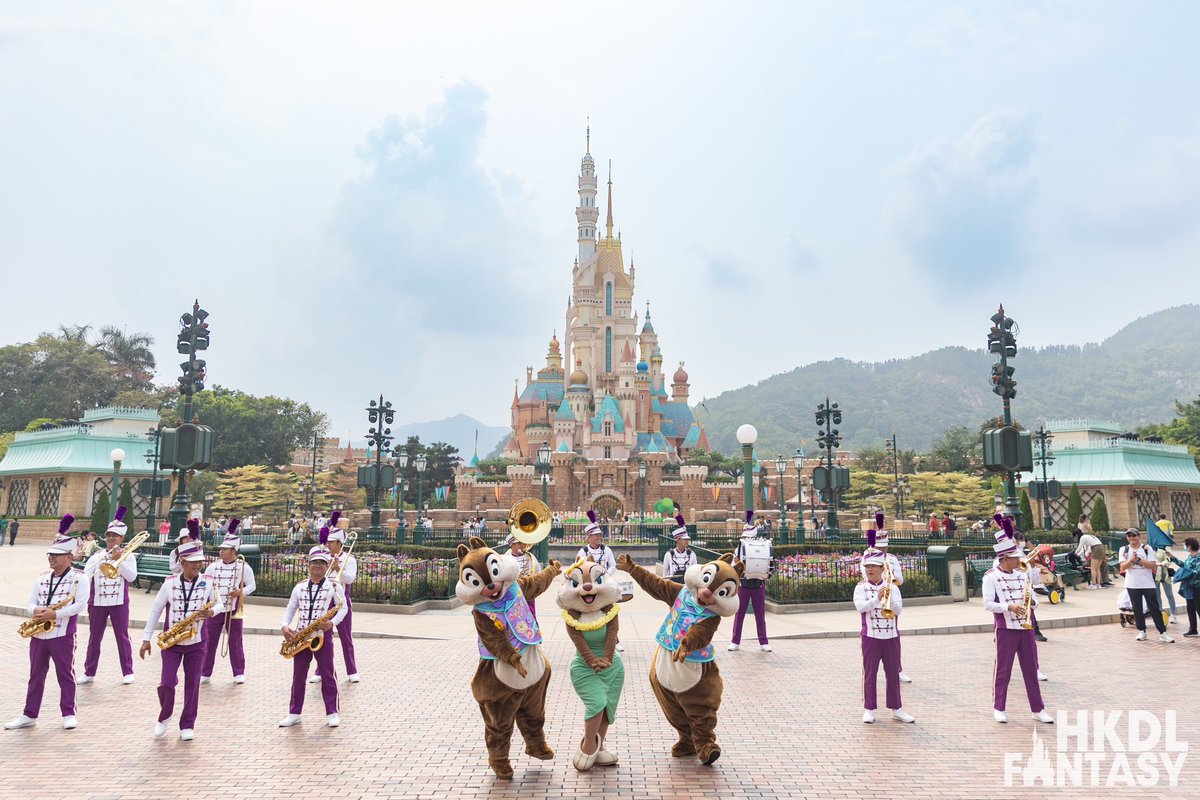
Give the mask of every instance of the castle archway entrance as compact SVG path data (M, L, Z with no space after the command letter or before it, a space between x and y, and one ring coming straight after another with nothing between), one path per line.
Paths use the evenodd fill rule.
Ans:
M588 507L594 509L598 518L604 518L613 519L617 518L618 514L626 509L625 498L619 493L610 489L604 489L595 493L589 498Z

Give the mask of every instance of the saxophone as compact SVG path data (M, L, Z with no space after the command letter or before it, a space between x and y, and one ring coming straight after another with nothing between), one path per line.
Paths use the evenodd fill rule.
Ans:
M159 634L157 641L158 646L163 650L168 649L178 644L185 642L194 637L195 633L194 626L199 620L201 613L211 609L218 601L214 598L210 601L176 623L168 629Z
M892 589L894 582L893 572L890 560L885 554L885 560L883 574L883 580L884 588L880 591L881 599L881 616L885 619L894 619L896 615L892 607Z
M344 603L339 603L307 626L296 633L292 640L284 640L281 646L280 655L287 659L291 659L306 649L315 652L322 648L325 640L324 633L319 630L321 625L332 620L342 607Z
M31 618L25 621L20 625L18 630L21 637L26 638L30 638L38 634L48 633L55 628L57 624L57 620L41 621L35 620ZM63 609L74 600L75 596L73 592L72 595L66 599L49 607L51 610L56 611Z

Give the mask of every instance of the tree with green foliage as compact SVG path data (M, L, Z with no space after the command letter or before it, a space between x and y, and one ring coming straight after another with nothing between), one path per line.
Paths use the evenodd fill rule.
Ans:
M923 503L927 514L935 511L940 515L947 511L960 520L990 518L993 505L990 487L977 476L961 473L920 472L909 476L912 502L905 504L911 516L917 499ZM890 473L871 472L860 469L856 465L851 467L851 487L844 499L849 509L865 511L867 506L879 506L891 510L894 496L890 491L895 477ZM960 524L960 531L966 527Z
M118 507L123 506L127 509L127 523L131 528L135 526L134 517L134 506L132 486L128 479L121 479ZM113 514L116 514L114 509Z
M1101 494L1096 501L1090 516L1090 522L1094 533L1104 533L1110 531L1110 524L1103 494Z
M702 449L696 449L691 452L685 463L690 466L707 466L710 479L726 477L736 480L741 477L743 470L743 462L740 456L727 456L718 451L709 452Z
M1200 465L1200 398L1186 404L1176 401L1176 418L1167 424L1147 426L1141 429L1142 434L1161 436L1166 442L1186 446L1196 459L1198 465Z
M927 459L923 463L923 468L944 472L978 473L982 466L982 438L968 426L957 426L946 431L933 445Z
M1023 530L1030 531L1039 528L1039 521L1034 516L1030 499L1027 490L1021 488L1020 493L1020 499L1021 526Z
M0 431L22 431L30 421L39 418L78 419L85 409L108 404L121 386L103 354L85 341L60 339L48 334L41 334L36 341L0 347Z
M1083 513L1081 496L1077 483L1072 483L1068 496L1067 517L1067 525L1068 529L1073 529L1079 524L1079 520Z
M193 401L194 412L204 424L212 427L218 438L210 468L219 471L250 465L282 466L290 464L293 451L312 439L315 433L326 426L325 416L306 405L287 398L271 396L259 397L218 386L197 393Z
M110 511L110 498L108 490L102 490L95 504L89 527L88 529L95 533L100 537L107 528L108 524L111 520Z
M247 465L226 470L221 473L218 493L211 510L216 513L241 516L267 513L282 514L286 508L288 500L296 497L298 481L297 476L292 473L272 472L260 465Z

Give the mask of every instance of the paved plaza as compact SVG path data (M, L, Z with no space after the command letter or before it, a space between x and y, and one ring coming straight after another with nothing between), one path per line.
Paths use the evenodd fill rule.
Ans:
M1022 684L1015 678L1010 691L1008 726L991 721L992 642L987 633L912 637L904 643L905 666L915 682L904 687L904 705L919 721L911 726L881 718L873 727L861 723L859 647L855 639L784 640L769 655L754 648L717 655L726 686L718 733L725 753L712 769L667 754L674 737L654 701L646 676L652 645L648 638L625 637L627 680L618 718L607 741L620 758L619 766L579 774L568 762L581 728L580 704L568 680L569 642L552 639L545 650L554 670L549 687L547 735L558 756L549 763L525 758L514 735L512 782L497 781L487 767L481 720L467 687L477 662L473 647L463 640L365 639L358 644L363 683L342 685L340 729L325 728L318 686L309 686L304 724L290 730L274 727L286 711L290 666L278 654L278 636L247 636L248 684L234 686L227 663L219 660L213 683L204 687L195 741L181 742L174 727L162 741L150 736L156 717L157 647L148 662L137 662L137 683L121 686L111 643L107 643L97 681L79 688L79 728L63 732L58 723L56 687L51 677L41 719L34 729L0 733L0 756L6 772L0 798L48 798L281 797L409 798L474 797L573 798L965 797L1196 797L1200 792L1195 753L1187 755L1178 788L1053 789L1004 787L1004 752L1030 753L1035 728L1053 745L1055 729L1030 720ZM1041 664L1052 680L1042 684L1049 710L1177 710L1179 738L1200 738L1200 715L1186 690L1200 653L1200 642L1180 638L1178 644L1135 643L1129 630L1112 624L1062 629L1040 648ZM16 636L17 616L1 616L11 635L0 637L0 710L6 720L20 712L27 673L27 643ZM874 767L874 784L863 780L863 765Z

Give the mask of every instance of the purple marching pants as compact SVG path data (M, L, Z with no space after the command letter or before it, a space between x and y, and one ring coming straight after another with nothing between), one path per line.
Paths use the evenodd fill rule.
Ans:
M995 631L995 639L997 650L994 689L995 701L994 706L995 710L1004 711L1006 707L1007 692L1012 670L1014 656L1018 659L1031 709L1035 713L1045 710L1036 673L1037 667L1036 643L1033 630L1014 630L1002 628Z
M192 644L181 644L161 651L162 668L158 694L161 708L158 721L164 722L172 716L174 708L175 688L178 682L178 670L182 663L184 674L183 706L179 726L180 730L193 729L197 717L201 667L204 655L204 642Z
M765 586L760 586L756 588L749 588L743 585L739 589L739 608L734 619L732 638L732 643L740 645L744 618L752 601L756 625L757 638L760 644L768 644L765 620Z
M30 638L30 676L23 715L33 719L38 718L46 680L50 664L53 660L60 689L60 709L63 717L76 715L76 694L73 664L76 624L76 617L71 617L67 625L67 633L63 636L51 639Z
M877 709L877 674L881 660L884 666L886 690L886 708L893 710L902 708L900 680L900 638L881 639L862 636L864 709L873 710Z
M358 675L354 645L352 638L352 605L348 586L346 591L346 614L344 618L336 627L336 638L340 642L347 674L352 675ZM318 657L317 664L317 675L323 675L323 664Z
M324 645L315 653L307 648L301 651L292 659L293 669L289 713L297 715L302 714L309 666L310 662L315 659L318 673L321 677L321 690L327 715L339 712L338 692L333 650L329 642L330 632L326 632Z
M122 676L133 675L133 657L129 629L129 613L128 596L126 602L116 606L97 606L90 602L88 607L89 633L84 665L84 675L94 677L97 671L102 641L107 625L111 623L115 640Z
M203 677L212 677L216 659L220 646L220 642L227 616L231 616L236 611L230 611L208 618L204 623L203 637L205 646L205 651L201 673ZM243 643L243 619L230 619L228 653L233 676L245 675L245 657Z

